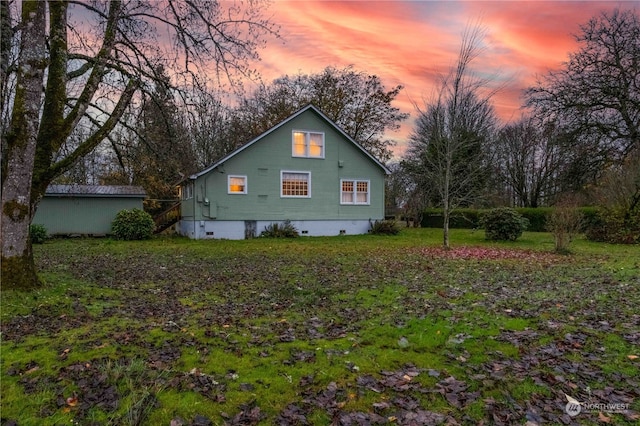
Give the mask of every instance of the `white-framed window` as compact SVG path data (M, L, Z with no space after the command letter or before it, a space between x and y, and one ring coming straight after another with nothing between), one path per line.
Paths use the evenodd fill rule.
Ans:
M325 155L324 144L324 133L320 132L295 130L292 133L292 157L315 158L323 159Z
M185 200L193 198L193 184L191 181L180 186L180 199Z
M355 205L354 204L366 205L370 204L370 184L369 180L341 179L341 204Z
M281 171L281 197L286 197L311 198L311 172L291 171Z
M239 175L228 175L228 194L247 194L247 176Z

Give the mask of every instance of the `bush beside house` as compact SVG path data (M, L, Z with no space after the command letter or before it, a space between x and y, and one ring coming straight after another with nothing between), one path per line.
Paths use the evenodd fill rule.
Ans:
M116 216L112 224L112 233L117 239L126 240L138 240L147 239L151 237L155 228L155 224L150 214L140 209L135 208L130 210L121 210Z

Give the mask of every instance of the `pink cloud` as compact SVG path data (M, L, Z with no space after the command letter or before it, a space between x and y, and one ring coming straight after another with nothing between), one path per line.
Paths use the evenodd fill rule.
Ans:
M274 21L281 25L283 42L270 42L262 53L262 63L257 67L267 81L285 74L316 73L328 66L342 67L352 64L357 70L378 75L388 88L401 83L405 88L395 105L415 116L414 102L420 105L433 94L439 74L444 74L455 63L464 28L477 22L486 29L486 49L475 65L476 73L485 76L496 76L496 83L505 87L494 99L497 112L503 121L520 117L523 89L534 83L536 76L558 67L577 46L572 34L579 33L579 25L604 10L639 6L640 2L614 2L468 1L306 1L275 1L268 10ZM387 135L399 141L398 154L402 152L413 123L409 120L398 133Z

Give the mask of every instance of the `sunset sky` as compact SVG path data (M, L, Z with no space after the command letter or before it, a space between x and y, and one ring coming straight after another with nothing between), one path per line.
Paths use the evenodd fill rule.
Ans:
M496 76L496 83L504 83L504 88L493 100L500 119L506 121L519 118L522 90L535 82L535 77L560 66L577 47L572 35L579 33L579 26L603 11L632 8L640 9L640 1L568 1L560 2L538 1L350 1L274 0L267 13L281 28L282 40L272 41L261 51L262 61L257 66L266 82L285 74L316 73L328 66L342 67L352 65L356 70L379 76L387 89L401 83L405 88L394 105L413 115L398 132L387 135L398 142L395 155L402 155L415 113L414 103L422 104L432 95L438 74L445 73L455 61L465 27L479 23L486 31L485 50L475 63L474 71L481 76Z

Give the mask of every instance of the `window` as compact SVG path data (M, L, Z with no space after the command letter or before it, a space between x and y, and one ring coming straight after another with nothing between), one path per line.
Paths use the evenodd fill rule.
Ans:
M247 194L247 176L229 175L228 178L228 194Z
M370 204L369 181L365 180L341 180L341 204L362 204L366 205Z
M281 171L281 197L299 197L308 198L312 195L310 189L311 173L310 172L299 172Z
M324 158L324 133L305 131L294 131L292 138L292 153L293 157L318 158Z
M193 185L192 181L180 186L180 195L182 200L185 200L193 198Z

